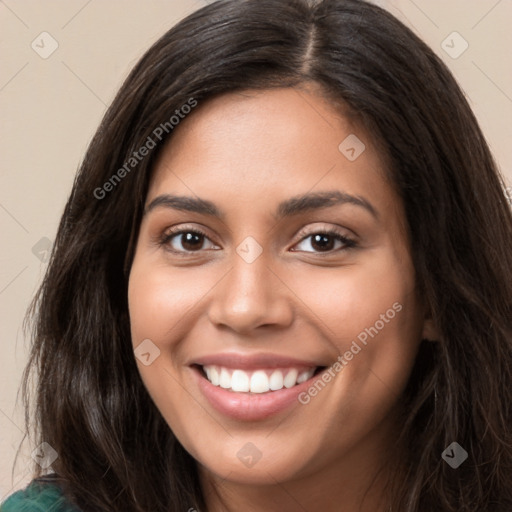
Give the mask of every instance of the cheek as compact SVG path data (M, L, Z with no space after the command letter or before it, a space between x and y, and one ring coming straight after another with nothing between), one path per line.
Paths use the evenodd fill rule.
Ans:
M367 404L387 403L402 392L412 368L420 341L423 322L421 313L414 289L414 272L412 264L388 251L370 259L363 264L334 269L316 269L308 279L297 276L294 282L294 291L306 305L304 312L323 334L325 338L340 357L336 375L343 375L338 381L339 391L345 393L354 393L365 398Z
M396 325L395 316L399 316L393 306L397 302L403 305L408 304L407 312L414 315L416 307L414 300L414 271L413 266L398 259L389 251L379 251L379 253L362 258L355 264L349 264L336 268L323 267L311 268L307 273L291 272L287 278L293 281L293 291L305 305L304 311L310 310L311 321L323 327L327 336L336 340L341 349L345 342L376 323L381 324L380 316L388 311L392 322L386 323L386 327L392 323Z
M150 338L163 347L177 337L172 333L178 332L185 315L192 315L208 292L215 284L208 272L195 271L193 280L189 270L176 268L170 272L169 268L161 263L144 262L135 260L130 275L128 293L129 309L133 343L137 344L141 339Z
M161 353L148 366L137 362L141 378L154 403L166 419L170 427L183 438L197 434L195 430L195 422L190 421L190 416L202 419L202 409L195 404L198 397L193 397L189 389L185 389L182 382L183 376L181 366L185 357L179 340L185 339L190 329L190 320L200 309L201 299L205 297L213 285L205 274L205 279L198 279L196 271L193 282L185 269L175 268L171 271L167 265L139 257L134 260L130 274L128 296L132 341L134 348L145 339L149 339L156 344ZM195 455L193 447L189 447L189 451Z

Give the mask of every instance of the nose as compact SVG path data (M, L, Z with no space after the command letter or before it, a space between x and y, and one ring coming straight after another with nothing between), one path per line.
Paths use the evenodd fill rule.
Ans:
M293 319L293 294L277 271L269 267L267 259L262 255L250 264L235 253L233 259L231 268L215 288L209 309L209 319L214 325L228 328L240 334L247 334L260 327L284 328L290 325Z

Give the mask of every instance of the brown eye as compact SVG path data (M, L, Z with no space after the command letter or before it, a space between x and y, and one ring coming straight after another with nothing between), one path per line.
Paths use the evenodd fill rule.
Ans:
M204 240L204 236L197 233L188 232L177 235L179 241L184 249L193 251L199 249L203 246Z
M205 234L197 230L188 229L188 230L181 229L183 230L168 233L161 239L161 244L167 247L169 251L180 253L193 252L197 252L204 248L205 243L210 245L210 249L216 247Z
M341 250L350 248L356 246L356 242L346 237L335 231L322 231L320 232L312 233L304 237L295 247L303 246L301 248L293 250L308 252L333 252L336 250Z

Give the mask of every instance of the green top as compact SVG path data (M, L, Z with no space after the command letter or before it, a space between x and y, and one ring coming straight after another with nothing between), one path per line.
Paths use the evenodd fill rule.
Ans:
M0 505L0 512L80 512L65 499L59 487L52 483L34 480L24 489L16 492Z

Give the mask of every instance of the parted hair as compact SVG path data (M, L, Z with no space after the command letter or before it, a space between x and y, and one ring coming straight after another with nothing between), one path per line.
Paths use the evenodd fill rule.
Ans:
M340 104L367 128L388 163L386 173L404 205L405 219L418 288L439 331L439 340L423 340L408 386L402 398L402 430L396 433L396 447L403 451L402 466L391 468L390 501L394 512L511 512L512 502L512 217L502 178L465 96L442 60L409 29L384 9L361 0L219 0L192 13L164 34L141 58L124 82L103 119L81 163L63 213L45 278L26 315L32 342L23 388L27 419L37 443L48 442L58 453L52 478L61 485L69 499L85 512L182 512L193 508L206 511L195 460L186 452L153 403L138 373L131 341L127 297L128 278L151 173L162 147L173 135L173 129L102 198L97 192L174 113L193 98L199 106L223 93L247 89L267 89L315 84L334 105ZM442 460L441 453L455 440L468 452L468 459L455 470ZM46 478L38 465L33 476Z

